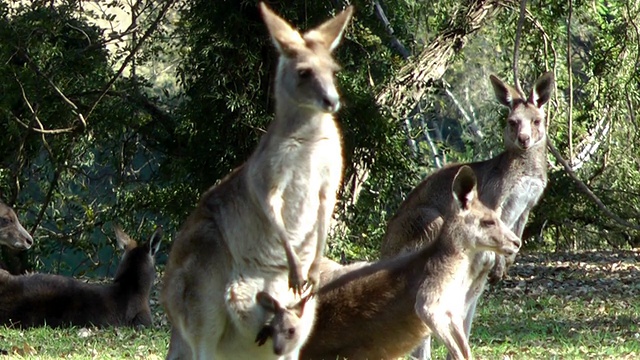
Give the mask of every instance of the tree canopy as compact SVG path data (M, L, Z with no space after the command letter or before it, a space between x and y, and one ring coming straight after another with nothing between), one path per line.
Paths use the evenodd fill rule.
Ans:
M131 233L143 237L162 224L170 240L204 191L249 157L273 116L272 85L276 54L261 20L256 1L176 1L154 2L103 0L87 3L66 0L49 2L35 1L0 3L0 152L0 194L15 209L36 240L35 248L19 256L3 248L5 262L17 272L26 267L75 274L92 270L113 271L113 223L119 223ZM513 84L512 63L520 3L512 0L475 0L426 2L415 0L354 1L356 15L335 55L343 69L337 74L345 108L339 112L347 165L328 250L329 256L353 259L376 258L386 222L407 194L422 178L444 163L487 159L501 151L505 112L495 100L487 77L492 73ZM543 71L552 70L558 86L548 107L550 140L557 152L549 157L550 183L541 203L534 209L525 233L525 247L547 249L634 247L640 245L640 123L635 113L640 104L640 55L639 4L621 1L551 2L529 0L516 62L525 91ZM268 4L301 29L308 29L345 7L345 0L317 2L286 0Z

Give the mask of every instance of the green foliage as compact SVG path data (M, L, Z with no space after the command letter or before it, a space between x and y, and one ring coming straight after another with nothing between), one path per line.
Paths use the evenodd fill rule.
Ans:
M65 272L82 272L100 265L106 271L113 256L112 248L113 242L111 224L114 220L132 229L131 224L144 224L145 230L150 231L154 224L145 220L152 212L142 207L145 199L138 199L134 207L118 198L121 187L130 190L136 182L145 183L156 177L160 154L146 147L140 135L153 120L123 94L136 94L138 89L125 79L118 80L102 100L99 95L114 74L106 49L102 29L81 19L77 7L68 4L55 7L34 5L29 7L18 6L10 10L6 8L0 24L0 80L3 95L0 99L0 124L6 131L0 142L2 169L0 182L7 201L19 204L18 210L25 224L36 229L37 244L29 254L32 266L43 266Z
M146 236L156 224L163 224L170 240L204 191L248 158L273 117L272 79L277 57L254 1L195 1L183 4L155 23L159 8L150 3L136 10L137 27L128 35L99 22L116 20L114 11L128 9L122 1L95 1L103 8L81 8L77 2L63 2L53 7L36 2L28 6L0 4L0 155L0 186L4 200L16 206L24 223L35 232L37 244L27 255L32 267L82 273L96 267L104 269L114 260L111 224L117 220L136 237ZM505 111L494 100L487 76L493 72L511 84L513 45L518 14L515 4L507 3L463 46L440 82L436 81L416 104L411 119L391 119L387 109L380 109L375 98L389 86L400 68L416 59L403 59L390 44L395 39L416 56L474 2L386 0L380 2L394 33L379 20L372 1L355 1L356 13L335 56L344 69L337 76L345 104L338 117L344 136L346 168L329 249L331 258L375 259L387 221L412 188L436 168L435 154L446 162L483 160L501 152ZM573 2L571 24L567 28L568 3L528 2L531 17L524 24L520 48L519 71L525 90L546 69L554 69L559 88L547 109L550 116L549 139L571 160L579 178L589 185L609 209L635 225L640 218L637 109L640 102L640 79L637 72L639 33L635 24L640 8L620 1ZM550 185L541 203L531 215L526 246L540 248L621 247L640 245L640 232L628 229L605 215L550 156ZM304 31L320 23L343 6L342 2L304 2L288 0L269 3L276 11ZM156 28L132 55L147 29ZM567 62L567 41L571 44L571 69ZM126 59L123 74L116 73Z

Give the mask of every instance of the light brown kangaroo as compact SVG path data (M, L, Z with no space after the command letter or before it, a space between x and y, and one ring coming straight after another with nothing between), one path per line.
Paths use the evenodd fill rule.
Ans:
M301 34L270 10L264 3L259 3L263 19L280 55L275 80L275 118L248 161L205 193L177 236L167 264L161 299L172 324L172 337L182 344L171 344L171 349L183 347L186 342L195 359L274 359L297 356L299 347L288 354L278 355L270 349L256 345L254 339L270 317L270 313L256 303L256 295L263 290L285 308L299 301L296 296L307 289L311 295L318 283L319 269L329 225L342 175L342 149L340 133L333 116L341 106L334 73L339 68L330 54L338 45L352 13L352 6L318 27ZM313 323L315 301L312 297L306 304L299 329L301 343L306 339ZM305 277L311 287L304 290Z
M553 73L547 72L538 78L529 97L525 97L493 75L490 78L496 97L501 104L509 108L504 134L505 151L488 160L466 164L472 168L478 178L479 199L488 207L498 212L502 220L518 237L522 235L529 213L539 200L547 184L547 142L544 107L550 98L554 85ZM443 213L451 203L450 186L456 173L462 164L455 164L443 168L430 175L410 193L397 212L388 223L387 231L382 244L382 257L390 257L403 251L419 249L431 243L439 233L443 222ZM487 282L489 271L494 268L494 281L499 280L506 269L504 257L482 252L477 255L472 266L474 281L467 294L465 324L465 332L469 335L477 301ZM418 357L425 359L430 358L429 339L426 339ZM514 254L507 259L507 264L513 263Z
M442 340L455 359L471 359L471 353L463 327L465 293L473 280L470 276L472 262L478 252L489 251L511 256L519 250L520 240L500 219L498 213L483 205L478 198L475 175L469 166L463 166L456 172L450 193L449 209L443 213L443 223L440 232L430 245L418 251L370 264L359 263L341 268L329 260L323 261L323 285L317 293L318 302L317 317L312 333L302 350L300 359L391 359L399 357L409 352L420 343L424 336L432 333Z
M25 250L30 248L33 244L33 238L24 227L20 223L14 210L3 202L0 200L0 244L18 250Z
M148 241L140 246L117 226L115 232L119 246L125 250L112 284L91 284L66 276L46 274L11 275L4 271L0 272L0 324L11 326L30 327L49 325L53 327L76 326L149 326L153 323L148 299L155 278L154 257L161 243L162 231L159 227Z

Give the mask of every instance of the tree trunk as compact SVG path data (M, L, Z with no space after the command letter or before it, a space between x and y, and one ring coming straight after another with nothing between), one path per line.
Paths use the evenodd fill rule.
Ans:
M462 49L468 40L468 36L476 32L484 24L485 20L495 14L499 8L497 0L465 0L461 6L461 10L454 15L447 29L433 40L419 55L409 58L407 63L401 69L398 76L389 83L377 96L377 102L380 106L381 110L389 115L391 121L401 121L407 117L411 111L431 87L433 82L440 79L456 54ZM369 168L363 164L354 164L345 182L350 186L345 186L343 199L349 199L343 203L345 207L354 204L358 197L358 193L362 186L362 182L368 178Z
M421 99L434 81L441 78L456 53L460 51L466 44L469 35L473 34L483 25L485 20L493 15L499 9L497 0L466 0L463 5L464 11L460 11L451 21L448 29L438 36L412 61L407 63L400 71L398 76L385 87L377 97L377 102L384 111L388 111L393 118L397 120L404 118L409 112L415 103Z

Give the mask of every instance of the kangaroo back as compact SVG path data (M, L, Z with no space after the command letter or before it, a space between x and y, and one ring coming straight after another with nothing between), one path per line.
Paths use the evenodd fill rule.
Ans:
M117 227L116 236L119 244L126 251L118 268L116 276L111 284L89 284L71 277L47 274L34 274L14 276L4 272L0 273L0 324L11 326L28 327L49 325L53 327L68 326L151 326L151 312L149 308L149 294L155 275L153 258L157 251L161 240L161 231L159 227L149 241L140 246Z
M33 238L21 224L18 219L16 214L13 209L1 201L0 202L0 245L4 245L17 250L25 250L30 248L33 244Z

